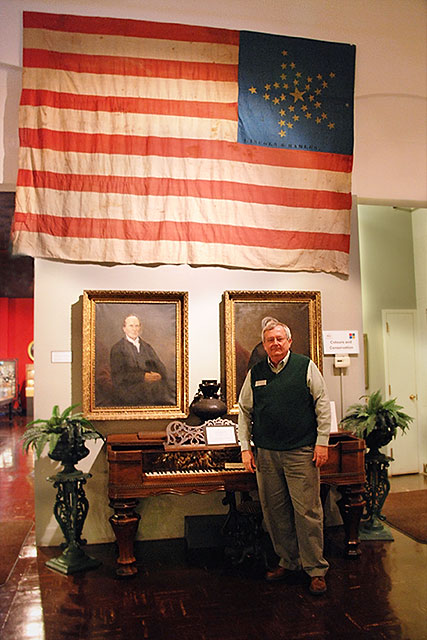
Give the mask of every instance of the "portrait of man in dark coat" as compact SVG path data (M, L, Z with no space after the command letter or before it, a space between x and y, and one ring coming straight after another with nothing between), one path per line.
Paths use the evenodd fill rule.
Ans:
M124 335L119 341L112 346L110 353L110 362L112 389L115 404L127 406L154 405L173 405L175 401L175 394L169 383L166 369L153 347L141 337L142 324L140 318L132 313L124 318L122 327Z

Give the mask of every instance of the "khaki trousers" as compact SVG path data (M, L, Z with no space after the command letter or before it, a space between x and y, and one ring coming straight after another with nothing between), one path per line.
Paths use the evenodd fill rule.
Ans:
M285 451L277 451L262 449L257 450L256 459L258 490L265 523L275 551L280 558L280 565L291 570L303 569L310 577L325 575L329 566L323 555L323 512L320 497L320 473L312 461L314 446L307 446L295 450Z

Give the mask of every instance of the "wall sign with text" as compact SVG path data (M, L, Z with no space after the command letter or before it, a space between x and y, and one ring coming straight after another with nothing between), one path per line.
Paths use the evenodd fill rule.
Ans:
M358 331L350 330L343 331L323 331L323 340L324 354L359 354L359 344Z

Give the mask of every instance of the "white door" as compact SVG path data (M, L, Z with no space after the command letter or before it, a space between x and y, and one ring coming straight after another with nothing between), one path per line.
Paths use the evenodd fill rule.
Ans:
M416 312L411 310L383 310L383 328L385 359L386 398L397 398L397 403L403 407L402 411L414 418L408 430L403 435L400 429L396 439L392 440L389 446L389 454L394 460L390 465L390 471L391 475L418 473L419 469L417 406L416 367Z

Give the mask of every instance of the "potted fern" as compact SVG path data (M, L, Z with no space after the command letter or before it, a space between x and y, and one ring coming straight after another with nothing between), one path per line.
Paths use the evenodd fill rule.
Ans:
M34 449L38 459L41 455L47 443L49 447L48 456L54 460L60 461L64 468L62 473L69 474L76 471L74 465L89 454L89 450L85 445L86 440L104 438L81 413L71 413L78 405L69 406L61 413L58 405L54 405L51 418L34 420L28 424L22 438L24 451L28 452L30 448Z
M399 429L403 434L408 430L413 418L409 416L402 411L403 407L396 403L396 398L383 401L380 390L366 396L361 396L367 400L363 403L357 403L352 405L348 408L346 416L342 419L340 424L346 429L352 432L359 437L364 439L368 448L373 452L386 445L397 436Z
M401 431L403 435L408 430L413 418L403 412L403 407L397 404L396 398L383 401L380 390L366 396L361 396L366 402L353 404L348 408L346 416L340 422L343 428L349 430L359 437L364 439L369 450L365 457L366 482L364 495L366 504L362 519L366 521L361 527L360 533L362 539L393 540L391 533L382 523L385 518L381 512L390 489L390 483L388 479L388 469L391 458L378 450L387 445Z
M50 559L45 563L49 567L66 575L100 566L100 561L85 554L81 548L86 542L81 536L84 523L89 507L83 486L91 475L75 468L75 464L90 453L84 442L90 439L105 439L81 413L72 413L77 405L68 406L61 414L59 407L55 404L50 418L34 420L28 424L23 436L23 448L26 453L32 448L39 459L47 443L49 447L48 457L61 462L63 469L54 476L48 478L57 490L54 512L55 517L63 533L66 542L62 544L63 552L59 557Z

